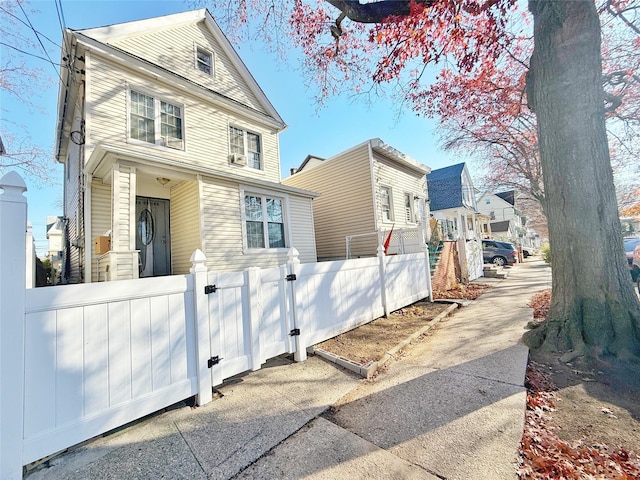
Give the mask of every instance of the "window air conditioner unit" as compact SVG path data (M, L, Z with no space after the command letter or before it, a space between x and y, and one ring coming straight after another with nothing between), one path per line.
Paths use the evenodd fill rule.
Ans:
M247 161L246 156L238 154L232 154L230 157L231 163L238 165L246 166L247 165Z

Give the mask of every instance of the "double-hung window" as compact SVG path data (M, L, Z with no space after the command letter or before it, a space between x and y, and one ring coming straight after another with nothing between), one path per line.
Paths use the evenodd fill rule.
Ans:
M183 112L182 107L136 91L130 90L130 119L129 134L130 138L144 142L179 149L183 149Z
M382 219L385 222L389 222L393 221L392 195L392 191L390 187L382 186L380 188L380 200Z
M262 169L261 154L261 140L259 135L254 133L243 130L234 126L230 126L229 134L230 144L230 154L236 158L239 156L244 157L248 166L255 169Z
M212 69L213 61L213 56L211 52L205 49L200 47L196 47L196 66L199 70L208 75L212 75L213 67Z
M284 213L283 211L284 201L280 198L274 198L267 195L249 194L245 194L244 199L244 203L246 242L248 249L274 248L286 248L285 233Z

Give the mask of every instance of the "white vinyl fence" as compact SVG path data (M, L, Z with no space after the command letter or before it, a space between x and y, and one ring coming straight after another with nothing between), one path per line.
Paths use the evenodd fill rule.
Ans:
M26 288L26 186L18 174L10 173L0 179L0 393L0 479L21 479L23 466L192 396L201 405L212 400L212 387L241 372L259 369L266 360L284 353L293 353L296 361L306 360L306 348L430 295L429 261L426 245L422 253L386 256L381 245L377 257L302 265L292 247L287 265L268 269L250 268L243 272L221 273L206 271L204 254L198 250L193 253L191 274L184 275L42 288Z

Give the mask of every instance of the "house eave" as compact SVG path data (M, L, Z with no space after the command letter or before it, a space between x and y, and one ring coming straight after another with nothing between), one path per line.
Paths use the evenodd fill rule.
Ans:
M423 164L385 143L380 138L376 138L369 141L374 152L384 156L404 166L405 167L422 175L426 175L431 172L431 168Z
M118 161L129 163L133 165L144 165L156 169L164 169L168 175L177 175L180 179L193 178L198 175L224 180L237 182L241 184L292 194L313 199L319 196L318 193L279 183L257 179L214 168L192 165L160 153L145 151L144 147L121 146L108 144L99 144L94 149L86 164L85 173L108 180L112 166Z

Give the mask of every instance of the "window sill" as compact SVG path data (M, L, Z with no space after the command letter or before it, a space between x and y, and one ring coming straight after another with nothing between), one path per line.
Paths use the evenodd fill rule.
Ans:
M256 254L260 255L269 254L288 254L290 247L284 248L244 248L243 251L244 254Z

